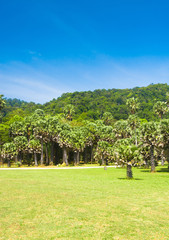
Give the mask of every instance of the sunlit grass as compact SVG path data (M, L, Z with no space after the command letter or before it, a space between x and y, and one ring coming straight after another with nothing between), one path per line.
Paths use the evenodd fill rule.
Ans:
M37 240L56 239L118 239L122 240L137 239L157 239L169 239L169 174L166 170L152 174L146 171L139 169L134 169L134 177L137 179L132 181L126 179L126 169L120 169L108 168L108 170L98 169L62 170L26 170L0 171L0 239L3 240L9 239L14 240L22 239L26 240L31 239Z

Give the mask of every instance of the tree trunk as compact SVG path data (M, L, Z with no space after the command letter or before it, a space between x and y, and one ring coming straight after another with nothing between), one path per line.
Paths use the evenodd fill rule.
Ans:
M155 172L155 166L154 153L154 145L152 145L150 146L150 150L151 164L151 172Z
M32 154L30 153L26 156L28 156L28 166L32 165L31 164L32 158Z
M88 163L87 162L87 148L84 148L84 156L83 161L84 159L84 164Z
M51 145L51 152L50 165L53 165L54 157L54 142L52 140Z
M22 165L22 155L20 151L18 154L18 160Z
M131 165L127 165L127 177L128 179L132 179L133 178L132 167Z
M8 167L11 167L11 163L9 158L8 161Z
M45 143L46 147L46 165L49 165L49 161L48 152L48 147L47 143Z
M105 165L104 156L104 154L102 154L102 165Z
M60 162L60 148L58 144L58 143L53 144L55 145L55 148L54 153L55 151L54 162L55 164L59 164Z
M74 165L77 165L77 152L74 152Z
M168 163L168 170L169 168L169 153L167 151L167 155L166 159Z
M64 145L63 150L63 163L67 164L65 165L68 166L68 158L67 149Z
M41 139L41 165L43 165L43 139Z
M149 164L147 158L145 161L145 168L149 168Z
M34 151L34 158L35 166L38 166L37 155L36 151L35 153Z
M137 146L138 145L137 140L136 127L135 129L135 145Z
M91 165L93 162L93 146L91 146Z
M80 154L78 150L77 152L77 159L76 162L78 166L80 162Z
M164 156L162 155L161 165L164 166L165 160Z
M161 154L161 165L164 166L165 160L164 151L162 151Z

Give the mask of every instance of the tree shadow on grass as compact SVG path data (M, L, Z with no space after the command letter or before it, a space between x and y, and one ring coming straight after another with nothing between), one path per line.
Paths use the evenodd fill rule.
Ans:
M157 172L168 172L169 174L169 169L167 168L160 168L162 169L158 169Z
M117 178L120 180L127 180L131 181L136 180L144 180L140 178L134 178L130 179L125 177L123 178Z
M169 172L169 169L167 168L163 168L155 170L155 172ZM141 170L141 172L146 172L151 173L151 170L149 169L143 169L145 170Z
M141 172L150 172L152 170L148 169L145 169L141 170Z

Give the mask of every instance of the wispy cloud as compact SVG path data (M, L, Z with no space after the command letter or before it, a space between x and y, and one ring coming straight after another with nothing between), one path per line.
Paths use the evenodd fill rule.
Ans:
M108 89L109 88L131 88L137 86L146 86L152 83L169 83L169 59L148 58L122 59L114 59L107 56L97 56L96 58L87 62L69 60L60 62L56 61L52 61L44 62L40 59L33 61L29 64L19 63L21 62L15 62L7 64L0 64L0 79L1 93L8 97L14 98L15 97L25 100L43 103L51 100L51 99L59 97L62 93L67 92L91 90L102 88Z
M7 66L3 66L0 71L0 78L1 92L7 97L13 98L17 98L28 101L32 101L42 103L46 102L58 97L64 92L70 91L72 90L65 86L60 81L55 78L51 78L50 73L46 74L43 70L45 69L39 69L37 70L31 66L19 63L14 63Z

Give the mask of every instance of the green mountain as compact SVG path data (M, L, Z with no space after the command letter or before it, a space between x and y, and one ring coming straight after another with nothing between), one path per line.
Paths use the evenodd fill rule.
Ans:
M6 99L7 104L3 111L6 118L12 111L16 112L19 108L22 113L26 115L31 113L38 108L42 108L46 113L54 115L63 112L63 107L68 104L71 104L75 106L76 112L73 119L93 119L95 120L101 118L104 112L111 112L113 116L116 120L123 119L127 119L128 115L128 110L126 104L127 98L133 97L137 97L140 103L140 109L138 113L139 117L149 120L157 119L153 112L153 106L155 102L160 101L166 101L166 92L169 92L169 85L165 84L152 84L146 87L136 87L132 89L112 89L104 90L106 89L92 91L88 91L69 93L65 93L60 97L44 104L36 104L32 102L28 103L17 99Z

